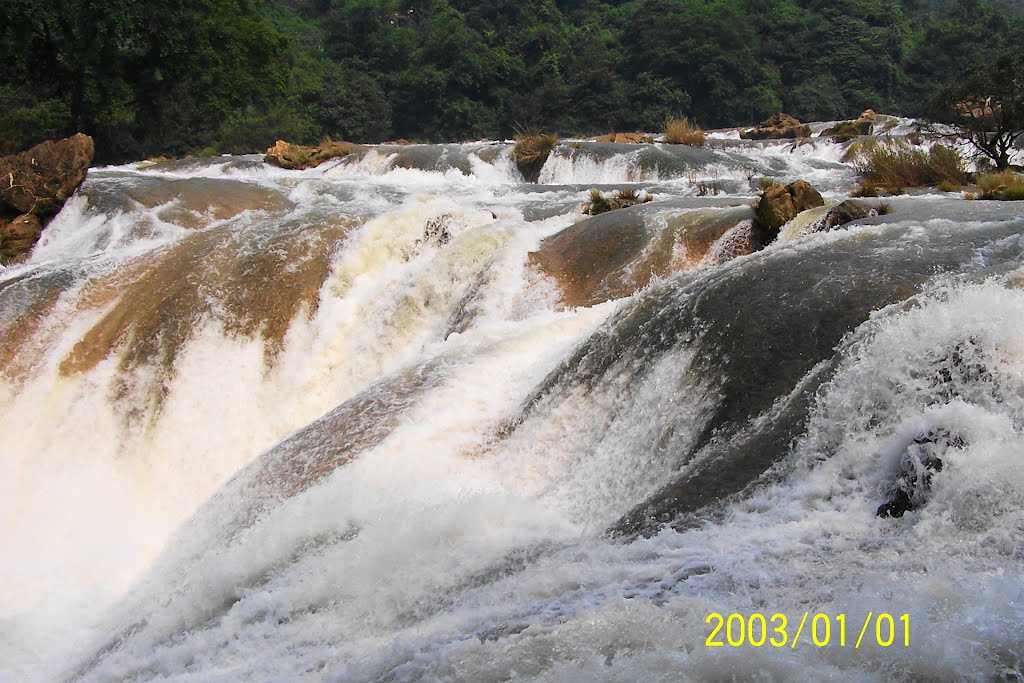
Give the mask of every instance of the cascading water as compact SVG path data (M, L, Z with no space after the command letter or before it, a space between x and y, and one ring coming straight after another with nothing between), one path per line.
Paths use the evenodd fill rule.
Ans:
M1013 205L925 196L893 198L892 211L829 233L801 236L816 216L801 216L767 249L741 257L758 178L807 179L837 202L856 180L835 143L743 143L722 132L704 149L563 142L548 160L537 185L522 184L503 144L379 147L360 159L289 173L244 157L94 169L25 265L0 270L0 681L475 680L1007 680L1022 676L1024 649L1024 214ZM708 613L809 613L862 619L868 611L910 616L911 646L706 647ZM627 184L652 191L655 202L591 218L578 212L591 186L613 189ZM913 494L916 508L898 519L876 517L907 471L938 459L943 463Z

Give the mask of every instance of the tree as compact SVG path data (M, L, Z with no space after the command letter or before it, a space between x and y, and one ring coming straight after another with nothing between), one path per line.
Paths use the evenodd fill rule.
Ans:
M963 74L940 91L932 101L932 116L937 122L947 124L954 129L955 135L968 141L979 153L992 160L1000 170L1010 167L1014 146L1024 133L1024 50L1005 53L992 63L978 65Z

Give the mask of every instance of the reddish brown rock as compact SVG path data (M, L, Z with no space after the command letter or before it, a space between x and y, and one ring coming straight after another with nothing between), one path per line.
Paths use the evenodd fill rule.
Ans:
M872 135L876 121L877 123L877 115L872 109L867 109L854 121L847 121L841 122L830 128L823 130L818 137L828 137L837 143L843 143L861 135Z
M30 239L37 239L41 233L42 229L42 224L37 216L30 214L24 214L7 221L0 219L0 239L5 242L9 240Z
M623 144L650 144L654 141L652 136L639 133L609 133L609 134L598 136L596 139L597 142L603 142Z
M365 152L366 148L360 145L341 141L327 141L316 147L306 146L287 142L283 140L278 140L275 145L267 150L265 157L266 163L290 170L300 170L315 167L331 159Z
M704 257L718 240L732 228L751 217L750 207L744 206L723 210L689 211L667 215L665 221L647 222L642 207L605 213L584 220L542 241L539 248L528 256L530 266L549 278L557 288L561 304L570 308L589 306L630 295L648 285L655 278L700 266Z
M16 264L26 259L29 253L39 239L43 226L39 218L31 214L24 214L9 220L0 218L0 260L7 264Z
M84 181L95 152L93 139L80 133L72 137L57 141L46 141L22 153L0 157L0 262L9 264L23 261L37 242L48 219L57 213L66 201Z
M727 231L718 239L701 259L699 265L711 266L723 264L736 258L754 253L764 247L762 232L754 224L753 220L747 219L739 223Z
M226 178L188 178L169 180L158 178L151 178L133 184L124 191L125 199L136 201L149 208L161 207L158 213L159 219L188 228L200 228L209 226L214 220L225 220L236 216L245 211L282 211L292 208L293 204L280 192L253 184Z
M22 153L0 158L0 200L22 214L51 215L57 213L65 201L83 182L95 152L94 142L90 136L79 133L72 137L57 141L46 141Z
M787 185L775 184L767 188L762 195L755 210L757 221L767 233L770 241L777 235L780 228L799 213L808 209L824 206L824 201L820 194L806 181L799 180Z
M804 137L810 137L811 133L810 127L806 124L802 124L799 120L785 113L779 113L760 123L752 129L742 132L740 136L743 139L753 140L774 139L790 139Z

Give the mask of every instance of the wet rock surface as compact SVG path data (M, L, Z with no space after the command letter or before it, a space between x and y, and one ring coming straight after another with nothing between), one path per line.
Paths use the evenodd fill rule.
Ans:
M787 185L775 184L767 188L762 195L755 210L757 220L770 236L777 235L780 228L802 211L823 206L824 201L820 194L807 181L799 180Z
M63 207L64 203L84 181L95 154L95 146L91 137L80 133L62 140L44 142L21 153L0 158L0 261L7 264L17 263L25 259L37 242L47 222Z
M652 144L654 140L652 136L641 133L610 133L608 134L599 136L594 139L597 142L627 144Z
M811 136L810 126L785 113L779 113L767 119L751 129L741 132L740 137L746 140L787 139L792 139Z
M364 152L365 148L359 145L342 141L327 141L315 147L300 145L278 140L275 145L267 150L265 157L266 163L290 170L301 170L315 167L331 159L343 157Z
M728 231L752 216L748 207L738 207L725 210L692 211L678 216L669 215L657 216L653 205L648 204L606 213L586 219L542 241L539 249L529 255L529 263L555 282L563 304L568 307L588 306L629 295L650 284L654 278L703 265L702 260Z
M866 109L856 120L839 122L835 125L824 130L819 134L819 137L826 138L831 138L833 142L839 143L843 143L862 135L871 135L877 122L877 115L872 109Z

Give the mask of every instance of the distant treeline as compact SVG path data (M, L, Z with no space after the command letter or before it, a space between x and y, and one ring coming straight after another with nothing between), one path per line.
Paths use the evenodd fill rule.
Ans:
M964 67L991 60L1001 50L1024 42L1024 20L1015 2L982 0L641 0L630 2L562 0L2 0L0 14L0 154L79 129L96 137L99 159L108 161L206 151L251 151L265 148L277 138L308 142L330 137L365 142L399 139L446 141L510 136L516 126L566 134L590 134L621 130L660 130L667 116L687 115L706 127L752 124L781 109L803 120L849 118L868 107L888 113L919 115L925 98Z

